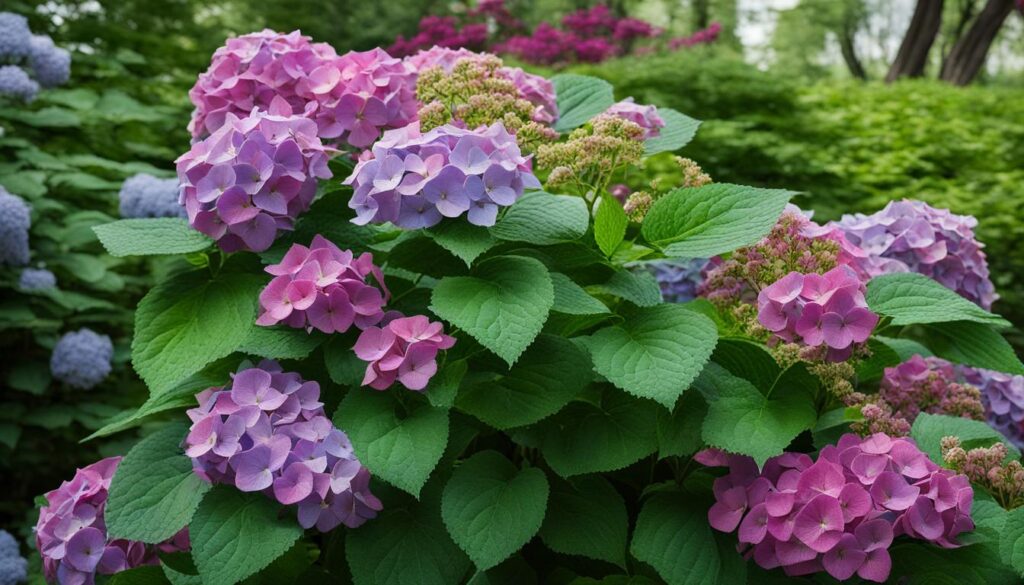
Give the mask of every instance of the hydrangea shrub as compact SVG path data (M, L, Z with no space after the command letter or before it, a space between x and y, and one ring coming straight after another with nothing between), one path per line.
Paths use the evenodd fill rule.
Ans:
M130 218L96 228L108 248L122 255L147 254L156 246L187 256L193 268L164 273L138 306L131 362L152 392L148 403L111 421L99 436L163 420L162 428L136 444L110 479L109 536L157 545L188 528L190 552L167 557L160 570L170 581L314 580L363 583L575 582L762 583L793 577L902 583L942 576L967 565L985 573L980 582L1013 583L1022 569L1012 550L1024 529L1015 512L1017 467L993 458L1020 455L978 409L1013 410L958 377L959 366L1024 375L1024 367L998 332L1009 324L933 273L872 273L865 262L871 253L839 226L817 224L788 204L793 192L719 183L691 159L679 159L685 184L632 193L614 185L653 154L677 150L692 138L698 122L670 109L616 101L607 83L579 75L519 81L497 57L437 49L400 61L373 50L347 59L296 34L265 32L230 40L200 81L207 110L192 150L178 161L187 218L158 218L160 232L142 233ZM346 104L342 134L317 118L331 95ZM454 86L474 90L457 105L436 99ZM667 298L684 279L697 299ZM412 71L415 93L390 84ZM534 144L529 122L551 131ZM669 264L689 269L686 277L654 268ZM376 99L363 83L391 89ZM451 109L440 124L436 102ZM408 122L376 114L401 112Z

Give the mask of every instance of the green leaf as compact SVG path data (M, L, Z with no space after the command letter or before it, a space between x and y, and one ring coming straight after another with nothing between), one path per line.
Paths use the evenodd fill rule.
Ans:
M662 152L670 152L678 150L687 145L696 134L701 122L670 108L657 107L657 111L665 123L665 127L661 128L659 136L645 140L645 156L649 157Z
M347 531L345 551L355 585L458 585L470 564L469 560L450 538L438 516L436 502L431 505L424 503L395 508L387 505L379 516L358 529Z
M330 340L326 343L323 351L325 363L329 376L334 383L354 388L360 388L368 364L357 357L352 349L353 339L340 336L332 336Z
M244 581L242 585L289 585L298 582L302 576L318 558L320 554L319 549L311 543L300 540L287 551L264 569Z
M374 476L418 497L421 489L444 453L448 437L448 411L420 403L402 407L392 394L356 387L348 393L334 416L334 423L347 434L360 461Z
M565 481L552 482L548 511L539 534L545 545L558 553L576 555L601 560L624 567L627 543L628 519L625 503L622 497L608 481L599 476L587 476Z
M588 356L569 340L549 335L540 335L507 374L465 386L459 393L456 403L461 410L498 429L504 429L531 424L556 413L573 399L589 383L591 364Z
M742 378L750 382L763 392L768 392L783 371L764 345L743 339L730 338L719 340L711 359L715 363L723 367L735 376Z
M899 356L900 361L907 361L915 355L920 355L923 357L929 357L934 355L928 348L914 340L881 336L873 336L873 340L885 345Z
M652 307L662 302L661 290L653 274L647 271L619 270L607 282L589 287L593 291L619 297L629 301L640 307Z
M205 250L213 244L213 240L201 233L191 228L184 218L142 218L140 219L124 219L105 224L94 226L93 230L106 250L115 257L154 255L186 254Z
M302 536L303 530L296 520L292 511L282 513L281 507L261 493L242 493L232 486L217 486L207 494L196 511L189 526L193 558L204 583L232 585L258 572L288 550Z
M461 221L448 221L427 232L438 244L465 262L467 266L471 266L473 261L482 254L497 244L497 241L486 228L480 227Z
M559 117L554 128L559 132L565 132L582 125L598 114L602 113L614 104L613 88L608 82L597 78L574 74L561 74L550 78L555 87Z
M859 383L867 383L879 380L884 374L885 369L899 364L904 361L897 352L887 344L875 338L870 338L868 342L868 348L870 352L870 356L859 363L856 368L857 379Z
M987 441L990 445L1000 441L1004 443L1014 459L1021 457L1020 451L1000 433L984 422L952 416L932 414L921 412L914 421L911 430L911 436L915 441L920 449L926 453L933 462L941 465L943 461L941 453L941 439L946 436L958 436L963 442L974 441Z
M677 305L665 304L647 308L641 308L627 315L624 323L607 327L598 331L587 339L586 345L592 356L595 370L618 387L637 396L654 400L670 409L699 373L714 349L717 339L717 329L710 319Z
M999 549L1001 557L1004 563L1012 567L1024 577L1024 508L1017 508L1007 513L1000 536Z
M16 120L20 123L42 128L69 128L81 126L81 118L73 111L53 106L34 111L25 110L20 108L16 110L0 110L0 117Z
M159 543L171 537L188 524L204 496L212 486L193 471L191 459L183 454L180 444L188 432L188 425L184 423L173 423L144 438L131 449L118 466L110 486L105 515L108 532L112 538L121 538L149 543Z
M703 444L701 429L703 421L707 414L708 410L707 404L699 392L685 392L672 412L662 411L658 412L657 429L659 452L659 459L674 456L680 457L691 455L700 449Z
M628 219L622 205L612 197L604 194L601 198L594 220L594 234L596 242L603 253L607 256L611 256L615 251L624 238L628 223Z
M297 329L283 326L271 327L256 326L251 329L237 351L248 354L268 359L302 359L308 357L313 350L326 340L326 336L315 333L308 333L302 329Z
M980 543L955 549L949 549L909 541L895 544L889 549L893 560L893 567L889 582L910 585L1019 585L1021 579L1010 569L1001 562L998 546L993 543Z
M541 191L533 191L525 194L516 201L490 230L491 235L503 240L518 241L539 245L550 245L577 240L585 234L589 226L589 214L585 201L579 197L564 195L554 195Z
M441 408L451 408L453 405L463 379L469 367L465 359L448 361L431 380L425 393L431 405Z
M453 473L444 490L441 503L442 519L452 538L481 571L489 569L509 557L529 541L540 529L546 512L549 487L543 471L533 467L519 470L502 455L494 451L482 451L465 460Z
M1017 375L1024 374L1024 365L1006 340L989 326L968 321L958 321L949 323L938 323L927 326L929 344L936 355L953 362Z
M596 315L609 313L608 308L600 301L593 297L566 275L552 271L550 275L552 281L554 294L554 302L551 311L573 315Z
M431 310L441 318L464 330L487 348L512 365L540 332L554 301L551 279L544 265L535 259L515 256L503 256L487 259L474 269L471 276L445 277L433 289Z
M654 452L658 446L656 423L659 407L650 401L635 398L619 391L610 390L604 393L599 403L573 402L556 415L541 423L541 450L550 467L562 477L619 470L634 463Z
M708 402L708 413L702 428L702 437L710 445L730 452L752 456L760 467L771 456L779 455L799 433L813 427L816 417L812 393L808 389L808 382L797 378L808 375L802 367L794 366L784 372L769 391L764 394L748 381L734 376L715 364L711 364L704 371L697 385ZM794 373L802 371L800 376Z
M645 217L641 232L648 242L661 248L667 256L690 258L707 258L756 243L766 235L776 223L794 191L764 189L721 183L716 183L700 187L678 189L658 199Z
M160 394L181 380L201 369L207 364L229 354L243 343L254 325L258 292L264 280L259 276L223 270L210 280L206 271L200 270L179 274L162 282L149 291L139 304L135 316L135 334L132 344L132 363L153 394Z
M106 585L164 585L170 583L159 566L140 566L119 572L113 575L106 581Z
M733 545L725 545L722 538L713 531L707 521L707 507L704 502L690 495L681 493L664 493L652 496L644 505L638 516L630 550L637 559L651 566L670 585L721 585L746 582L744 561Z
M7 377L7 384L11 388L36 395L41 395L49 388L51 381L51 375L49 365L42 362L27 361L14 364Z
M877 276L868 282L866 298L869 307L872 311L892 318L892 325L902 325L932 323L942 323L954 321L968 321L1002 327L1011 325L1008 321L987 311L927 276L915 273L899 273Z

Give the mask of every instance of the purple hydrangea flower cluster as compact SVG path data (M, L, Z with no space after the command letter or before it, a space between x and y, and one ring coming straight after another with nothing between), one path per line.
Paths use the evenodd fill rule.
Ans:
M0 69L0 95L7 95L25 102L31 102L41 88L52 88L66 83L70 76L71 55L67 50L57 47L48 35L32 35L26 17L8 12L0 12L0 63L5 63Z
M644 129L644 139L654 138L660 135L661 128L665 128L665 122L658 113L656 106L636 104L631 96L609 107L604 113L623 118L636 124Z
M213 54L210 67L199 76L189 95L195 108L188 128L194 138L202 137L214 132L224 124L230 114L245 118L254 108L267 112L275 100L282 101L289 106L287 114L304 115L316 98L313 88L317 80L335 68L332 64L337 57L335 50L327 43L314 43L297 30L285 35L267 29L230 39Z
M83 328L76 332L68 332L59 339L51 355L50 368L53 378L65 383L73 388L87 390L96 386L108 376L111 370L111 360L113 356L113 346L109 336L97 333L87 328Z
M893 414L913 423L919 413L943 414L979 420L985 418L980 391L973 386L958 383L956 369L952 363L938 358L915 355L908 360L894 367L885 368L878 395L893 409Z
M443 325L439 322L432 322L425 316L404 317L392 311L380 326L368 327L360 335L354 347L357 356L368 363L362 384L380 390L389 388L396 380L408 389L418 391L425 389L429 381L437 371L436 357L439 351L454 346L455 339L443 333Z
M1019 448L1024 448L1024 376L1008 374L984 369L960 366L960 372L967 383L972 384L980 390L988 424L999 431Z
M68 51L55 45L51 37L44 35L33 35L30 46L29 63L38 82L43 88L51 88L63 85L68 82L70 75L71 56Z
M326 417L320 398L320 387L316 381L304 381L298 373L286 372L274 361L265 360L256 367L244 369L235 374L229 387L207 389L196 396L200 406L187 412L193 423L185 440L186 454L192 458L195 472L213 483L233 485L243 492L262 492L285 505L298 504L298 522L305 528L315 527L323 533L343 524L355 528L376 515L383 505L369 490L370 473L356 458L347 436Z
M708 261L704 259L690 259L686 260L659 260L643 264L653 275L658 283L664 302L681 303L691 301L697 297L697 287L702 281L702 272Z
M92 585L97 573L107 575L144 565L159 565L158 553L188 551L190 547L187 528L183 529L172 538L158 545L149 545L142 542L107 538L104 513L111 481L121 457L109 457L78 470L71 481L63 482L59 488L46 494L47 505L42 506L36 529L36 545L43 561L44 573L48 581L71 585Z
M24 268L19 277L19 281L18 285L20 289L34 291L52 289L56 287L56 277L51 271L44 269Z
M914 272L926 275L986 309L998 298L991 280L983 244L976 239L973 229L977 224L975 217L955 215L946 209L935 209L922 201L905 200L891 202L882 210L871 215L856 214L846 215L835 225L841 229L849 240L867 252L868 257L860 261L864 269L872 276L895 272Z
M867 289L851 268L841 265L821 275L792 272L758 293L758 322L780 339L789 342L800 341L809 347L827 346L829 361L845 361L852 353L855 344L865 342L871 334L879 319L878 315L869 310L864 295Z
M0 12L0 60L17 60L29 55L32 35L26 17L21 15L9 12Z
M489 127L473 131L446 124L421 134L417 123L387 133L374 145L370 156L360 161L345 182L353 186L354 193L349 203L358 216L352 221L358 224L390 222L407 229L430 227L440 222L443 217L458 217L465 214L471 224L483 226L494 226L499 208L512 205L527 188L540 188L540 183L531 171L528 157L523 156L513 136L498 122Z
M39 84L35 81L21 68L15 65L5 65L0 67L0 96L5 95L15 98L27 103L33 101L40 88Z
M23 582L27 579L27 570L28 564L26 559L21 556L20 548L17 540L10 533L5 530L0 530L0 585L16 585Z
M186 217L185 209L179 204L179 184L176 178L161 179L148 174L140 173L125 180L119 192L119 208L121 216L125 218Z
M415 94L415 75L410 65L378 48L363 52L352 51L335 60L330 66L315 71L310 80L310 88L320 105L314 117L318 125L320 137L327 139L338 138L357 148L366 148L375 142L384 130L402 127L417 119L418 104Z
M189 221L194 228L216 240L221 249L229 252L241 250L264 251L272 245L278 231L291 229L295 218L307 209L315 196L318 179L330 178L332 174L328 168L326 149L318 138L316 124L306 117L287 115L285 106L279 102L267 113L255 111L245 119L229 114L224 124L206 139L196 143L176 161L181 190L180 201L184 204Z
M259 295L262 312L256 324L267 326L283 322L291 327L316 329L326 333L343 333L353 325L361 329L377 324L384 316L383 307L389 297L380 268L373 264L372 254L365 253L356 258L351 251L341 249L318 234L309 247L294 243L280 263L267 266L264 271L275 276ZM366 283L371 274L380 288Z
M31 223L30 208L23 199L6 191L3 186L0 186L0 265L22 266L28 263L30 254L28 234Z
M694 457L705 466L727 466L730 473L715 480L713 487L716 501L707 514L711 527L723 532L738 531L740 550L765 570L781 566L789 577L824 571L842 582L855 574L868 581L885 582L892 568L888 549L894 537L904 535L954 549L957 535L975 528L970 514L974 495L968 478L934 464L911 440L878 433L864 439L851 433L841 437L837 444L824 447L815 463L807 454L786 453L768 460L760 471L752 458L707 449Z

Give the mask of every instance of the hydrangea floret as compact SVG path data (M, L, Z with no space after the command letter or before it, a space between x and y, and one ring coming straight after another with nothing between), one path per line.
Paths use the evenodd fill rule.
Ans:
M527 188L539 188L539 183L531 171L530 159L522 155L514 137L498 122L484 129L472 130L446 125L422 133L417 123L385 133L366 157L362 158L345 182L355 188L349 206L357 212L353 222L358 224L390 222L403 228L412 229L435 226L445 217L453 218L465 215L471 224L483 226L494 226L499 208L512 205Z
M241 250L264 251L271 246L279 230L290 230L296 218L309 207L316 192L317 180L332 177L327 165L327 150L318 138L316 123L306 118L287 114L288 105L280 98L267 114L255 110L245 119L229 114L224 124L208 137L197 143L176 161L181 190L181 201L194 228L216 240L221 249L231 252Z
M198 407L187 411L193 423L185 440L186 454L192 458L195 472L213 483L232 485L244 492L261 492L284 505L297 505L298 522L305 528L315 527L323 533L342 525L356 528L382 509L381 503L369 490L370 474L355 456L346 434L332 425L320 401L320 385L314 381L304 381L298 373L285 372L276 361L264 360L258 366L246 368L236 373L228 386L208 389L197 395Z
M1024 448L1024 376L1010 374L979 368L960 366L959 370L966 382L980 389L988 424L999 431L1019 448Z
M707 513L711 527L723 532L737 532L741 551L764 569L782 568L789 577L825 571L834 578L842 581L856 575L868 581L885 582L892 568L888 549L894 538L903 535L951 549L959 546L955 537L975 527L970 514L974 495L968 478L937 466L909 439L893 438L881 433L864 438L849 433L822 449L816 462L806 454L788 453L768 459L760 471L752 458L707 449L694 457L705 466L728 466L729 473L715 480L713 487L716 502Z
M268 326L282 322L291 327L314 329L327 333L343 333L354 325L361 330L376 324L384 317L383 307L389 296L380 268L376 266L370 253L364 253L356 257L350 250L342 250L318 234L308 247L294 243L280 263L267 266L264 271L275 276L259 295L261 314L257 320L258 325ZM377 286L367 282L372 276Z
M66 50L56 46L51 37L44 35L34 35L30 43L29 64L39 85L44 88L52 88L66 84L70 78L71 54Z
M111 362L113 355L113 345L109 336L97 333L87 327L74 332L68 332L59 339L52 352L50 362L50 368L53 378L62 382L73 388L85 390L93 388L105 379L111 372Z
M408 389L418 391L424 390L438 368L436 358L439 351L451 348L455 344L455 339L443 333L443 323L433 322L427 317L422 315L407 317L391 311L379 326L368 327L361 333L354 347L357 356L368 363L362 384L380 390L389 388L396 380Z
M140 566L159 564L158 553L189 551L188 529L184 528L169 540L156 545L108 537L104 517L110 484L121 457L109 457L78 470L72 480L63 482L60 487L45 494L46 504L42 506L35 530L37 548L43 560L43 569L47 580L64 584L93 584L97 574L108 575Z
M174 178L161 179L145 173L139 173L125 180L119 192L119 211L123 218L185 217L187 216L184 207L179 204L179 186L178 179Z
M848 240L863 249L868 254L857 262L869 276L895 272L914 272L926 275L986 309L998 298L991 281L983 244L976 239L974 231L978 220L972 216L955 215L948 210L934 208L921 201L904 200L890 202L884 209L871 215L856 214L846 215L834 225L842 230Z
M31 223L30 208L23 199L8 192L4 187L0 185L0 265L17 266L25 266L29 261L30 255L28 234Z

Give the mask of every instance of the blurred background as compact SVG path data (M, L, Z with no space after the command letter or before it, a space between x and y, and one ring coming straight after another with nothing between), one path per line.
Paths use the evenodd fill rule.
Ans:
M18 284L18 270L0 272L0 383L0 477L6 491L0 503L0 525L27 537L35 518L32 499L70 477L74 469L135 441L121 433L78 444L124 409L141 405L147 393L129 366L133 308L159 272L177 268L160 260L112 258L104 253L90 227L121 217L118 194L126 179L138 173L172 180L174 157L188 149L189 89L227 37L268 27L281 31L299 30L344 52L382 46L399 57L437 44L498 52L509 61L540 72L574 71L608 79L620 97L673 108L705 122L697 138L680 153L697 161L717 181L800 190L796 203L827 220L848 212L873 212L892 200L911 197L977 217L1000 299L993 310L1024 325L1024 79L1024 4L1016 0L607 0L483 0L482 4L427 0L358 1L354 0L2 0L0 10L25 15L34 34L45 34L71 53L71 78L61 88L42 91L30 105L0 100L0 185L32 204L31 265L55 273L57 288L30 292ZM52 379L50 355L62 334L83 327L97 330L113 340L113 372L94 388L86 390ZM677 181L678 168L667 154L647 165L650 180ZM1024 348L1018 329L1014 343Z

